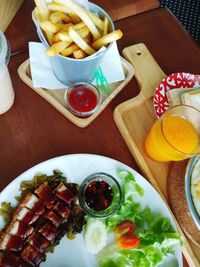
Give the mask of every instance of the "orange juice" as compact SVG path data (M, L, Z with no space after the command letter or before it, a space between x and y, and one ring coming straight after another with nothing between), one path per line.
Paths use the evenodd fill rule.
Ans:
M198 135L197 131L191 122L181 117L175 116L167 116L162 120L157 120L151 129L145 141L145 148L150 157L155 160L160 161L175 161L182 160L188 157L195 152L198 146Z

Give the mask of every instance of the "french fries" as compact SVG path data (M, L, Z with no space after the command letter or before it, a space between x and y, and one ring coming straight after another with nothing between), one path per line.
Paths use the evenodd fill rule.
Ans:
M55 24L63 22L66 23L72 22L71 21L70 17L66 14L65 14L62 12L56 11L58 12L53 12L50 16L50 21Z
M76 51L80 49L79 48L78 45L74 44L71 44L70 46L63 50L61 52L62 55L67 57L68 56L69 56Z
M95 40L97 40L101 36L97 28L94 23L93 23L91 19L84 10L83 8L82 8L77 4L73 1L69 0L55 0L55 2L63 5L69 8L76 13L86 25L92 34Z
M34 16L38 21L41 28L50 46L46 51L47 56L51 57L60 54L63 56L78 59L84 58L97 52L101 47L106 46L122 37L122 33L121 30L116 30L111 32L110 25L108 17L101 18L99 17L91 11L81 7L77 3L72 0L54 0L50 3L46 3L46 0L35 0L36 7L35 7L33 12Z
M74 52L73 53L74 58L78 59L82 59L82 58L86 57L86 53L84 51L80 50L77 50Z
M86 43L84 39L78 34L78 32L71 27L69 29L69 35L72 39L74 42L75 43L87 54L90 55L94 54L96 51Z
M36 7L37 7L39 12L39 16L42 22L43 21L48 20L49 18L49 11L47 7L46 2L45 0L35 0Z
M97 50L101 47L106 45L110 43L114 40L117 40L121 38L123 34L122 34L121 30L116 30L112 32L106 35L105 35L99 39L97 40L93 43L92 42L92 47Z
M54 56L62 51L71 44L71 42L67 42L59 41L61 42L54 43L51 47L46 50L46 52L47 56L51 57Z
M55 39L53 40L58 41L70 41L72 42L73 40L70 35L69 33L69 29L68 32L59 32L55 35ZM79 28L81 29L77 30L78 35L82 38L84 38L88 37L90 33L87 27L82 27L84 28ZM72 28L75 30L76 30L73 26Z
M104 36L108 34L108 19L106 16L104 19L103 30L103 34Z

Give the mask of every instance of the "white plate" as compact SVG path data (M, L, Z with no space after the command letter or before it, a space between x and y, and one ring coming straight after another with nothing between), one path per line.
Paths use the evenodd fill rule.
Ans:
M75 182L80 184L83 179L89 175L96 172L106 172L116 177L116 169L120 169L130 171L135 177L138 184L144 189L145 193L142 201L142 205L147 205L155 211L160 213L169 218L175 228L175 224L165 203L155 189L138 173L126 165L112 159L105 157L96 155L84 154L73 154L50 159L35 166L23 173L10 183L0 194L0 203L4 201L11 202L11 204L16 204L14 197L17 195L21 181L32 179L35 174L41 172L48 175L52 174L52 170L58 169L63 172L63 175L66 176L69 182ZM87 252L85 248L83 239L81 234L78 234L75 240L69 240L64 237L56 248L53 254L48 253L46 261L39 266L43 267L96 267L95 257ZM180 245L175 245L176 257L179 263L179 266L182 267L182 257ZM170 255L161 266L178 266L173 264L174 257ZM0 217L0 227L3 227L3 221ZM171 262L167 264L168 260Z

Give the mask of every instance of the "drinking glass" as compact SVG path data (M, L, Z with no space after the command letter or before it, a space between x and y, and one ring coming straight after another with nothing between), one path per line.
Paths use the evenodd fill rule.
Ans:
M165 162L170 161L177 161L192 157L196 155L200 155L200 111L193 107L185 105L179 105L170 108L154 123L150 131L145 140L145 149L148 155L153 159L157 161Z

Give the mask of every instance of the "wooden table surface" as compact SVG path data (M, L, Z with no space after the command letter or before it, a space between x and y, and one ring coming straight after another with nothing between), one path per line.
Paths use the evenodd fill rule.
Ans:
M17 176L24 171L38 163L56 156L74 153L90 153L102 155L116 159L128 165L138 171L140 171L117 128L113 119L113 111L117 105L137 95L139 90L136 82L134 78L97 118L93 123L86 128L82 129L75 126L43 99L21 81L17 73L18 66L28 58L28 52L26 51L12 57L9 64L9 68L15 92L15 101L13 107L6 113L0 116L0 149L1 153L0 162L0 191ZM150 11L116 21L116 27L121 29L124 33L123 39L118 42L119 50L136 43L143 42L148 48L158 63L166 74L181 71L196 73L200 73L200 53L198 45L193 41L186 31L182 28L180 24L167 9L161 8ZM19 12L6 32L6 35L11 44L12 52L18 52L22 50L27 50L27 41L38 41L34 27L31 21L31 6L26 4L21 7ZM189 266L184 259L184 267ZM99 4L104 1L97 1ZM107 1L107 5L112 1Z

